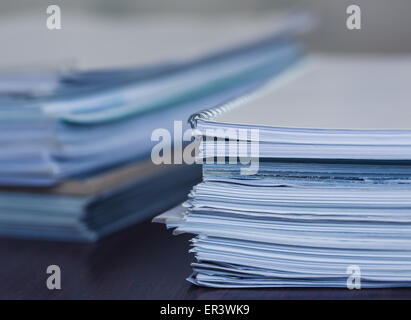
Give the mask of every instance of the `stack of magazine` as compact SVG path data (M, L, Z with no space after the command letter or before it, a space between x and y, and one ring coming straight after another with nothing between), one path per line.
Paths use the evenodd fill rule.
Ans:
M93 240L156 214L182 201L191 187L198 181L200 174L197 167L181 165L154 165L150 158L152 148L159 141L152 141L152 132L159 128L169 131L173 137L174 121L183 121L188 128L186 120L198 107L209 108L251 91L295 62L300 55L298 47L284 28L261 40L253 40L235 48L219 49L202 57L191 60L129 69L3 74L0 80L0 236L70 240Z
M192 263L193 273L188 280L197 285L216 287L350 287L402 287L411 285L411 103L410 83L411 57L355 57L311 56L258 90L192 116L191 123L203 137L199 157L203 164L203 181L192 189L187 202L154 219L176 229L175 233L191 233L197 236L190 241L196 261Z

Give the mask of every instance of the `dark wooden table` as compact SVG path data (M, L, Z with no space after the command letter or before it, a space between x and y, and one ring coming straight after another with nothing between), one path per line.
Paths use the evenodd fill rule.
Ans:
M336 289L247 289L234 290L201 288L190 285L185 279L191 273L189 264L193 257L187 253L189 235L174 236L161 225L146 222L118 233L95 244L80 244L22 240L0 239L0 299L7 299L374 299L411 298L411 289L390 289L360 290ZM46 286L46 267L53 264L59 265L62 273L62 290L48 290Z

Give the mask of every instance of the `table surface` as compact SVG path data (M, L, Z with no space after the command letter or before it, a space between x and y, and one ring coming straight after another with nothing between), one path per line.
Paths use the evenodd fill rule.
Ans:
M173 236L163 225L144 222L93 244L65 243L8 239L0 239L0 299L219 299L407 299L411 298L411 289L367 289L359 290L337 289L291 289L287 288L273 289L216 289L196 287L188 283L185 279L190 273L190 262L194 257L188 253L190 235ZM61 269L61 290L49 290L46 286L46 270L49 265L59 265Z

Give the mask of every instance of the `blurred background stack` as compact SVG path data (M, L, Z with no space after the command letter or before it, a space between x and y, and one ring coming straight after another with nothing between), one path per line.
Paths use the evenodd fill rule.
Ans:
M157 28L152 25L130 28L130 33L145 28L141 37L133 36L133 41L141 44L148 39L156 44L159 55L156 61L147 60L148 52L137 52L136 66L123 67L95 66L91 69L60 64L45 66L34 64L29 68L3 70L0 82L0 127L2 132L0 158L0 235L16 237L67 240L94 240L155 215L184 199L190 187L198 181L201 173L195 165L155 165L149 156L158 139L152 139L152 133L157 129L165 129L171 136L182 133L174 132L174 121L181 121L185 130L188 117L200 109L209 108L252 90L295 62L300 54L299 46L293 41L294 21L284 21L278 16L265 22L251 34L248 28L233 26L225 41L215 37L216 31L199 24L181 30L172 24L164 29L164 20L157 21L167 33L156 33ZM186 56L193 42L201 34L201 52ZM71 30L68 19L63 23L63 30ZM176 45L174 56L170 50ZM125 50L120 45L117 50Z

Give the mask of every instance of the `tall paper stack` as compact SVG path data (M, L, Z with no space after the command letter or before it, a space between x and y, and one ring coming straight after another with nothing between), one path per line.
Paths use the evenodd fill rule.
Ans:
M319 56L307 58L304 62L277 78L261 89L206 111L195 114L191 119L193 126L204 135L200 156L203 161L203 181L192 189L188 201L156 219L179 233L185 232L195 234L191 250L195 255L192 276L188 279L194 284L213 287L397 287L411 286L411 115L411 57L358 57L348 58Z

